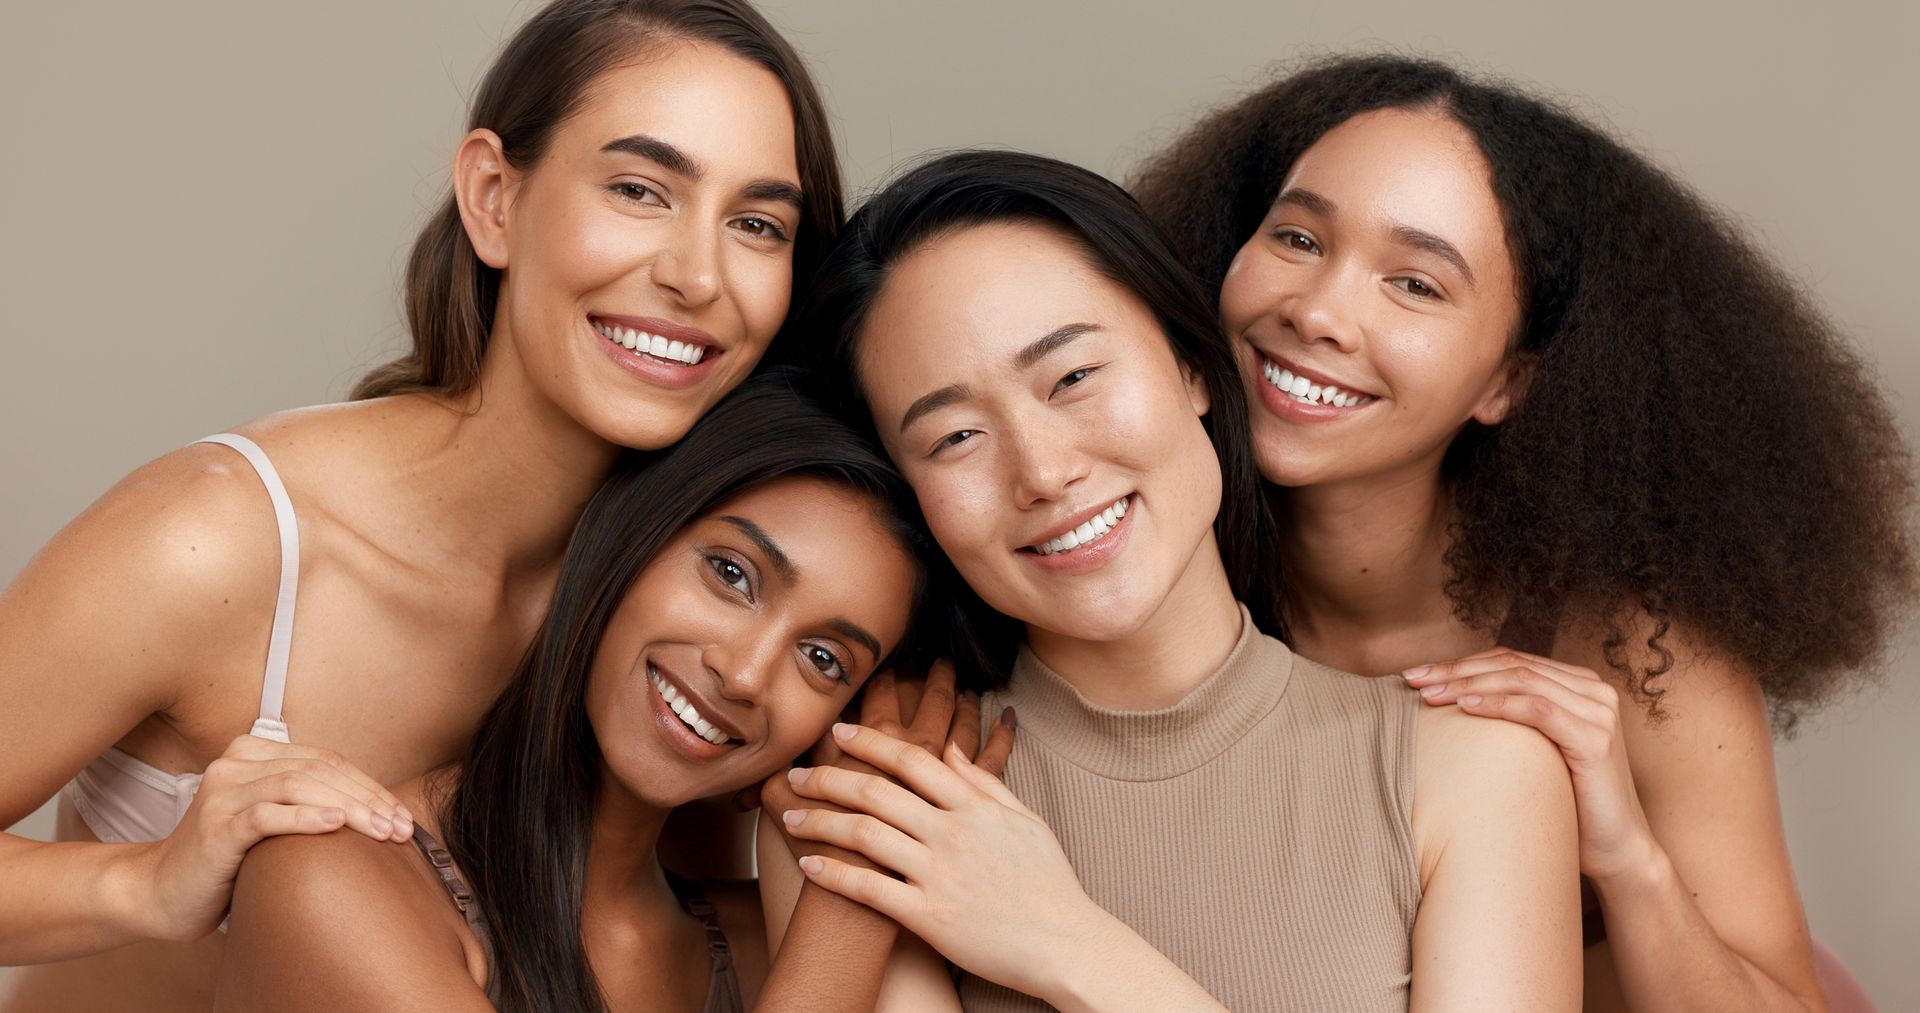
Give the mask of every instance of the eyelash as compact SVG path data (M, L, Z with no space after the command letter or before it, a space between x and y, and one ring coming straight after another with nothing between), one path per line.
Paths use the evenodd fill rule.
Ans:
M745 567L731 558L720 555L709 554L704 557L709 568L724 586L743 596L749 603L754 600L751 581ZM732 571L736 576L729 575L728 570Z
M1318 243L1306 234L1294 229L1282 227L1274 230L1272 234L1283 246L1290 250L1316 255L1321 252ZM1294 245L1293 239L1303 240L1308 246L1304 248Z
M1390 280L1390 283L1400 287L1409 295L1419 299L1428 300L1440 299L1440 293L1430 285L1418 279L1410 278L1398 278ZM1416 292L1412 290L1412 286L1418 286L1426 291Z
M757 223L765 228L766 232L756 234L749 232L756 238L769 238L782 245L791 243L792 239L786 229L772 219L760 216L751 216L741 220L736 224L743 225L750 223Z
M651 186L631 181L620 181L609 185L608 189L617 196L630 202L652 206L658 206L655 202L644 200L642 195L650 195L655 198L661 198L660 193Z
M847 682L851 676L847 666L837 653L826 647L816 644L808 644L802 646L802 651L816 670L838 682ZM833 671L821 667L815 655L825 656Z
M938 440L929 453L930 456L957 445L979 432L975 430L959 430Z
M1100 366L1084 366L1071 371L1057 381L1053 389L1053 393L1057 393L1067 388L1078 384L1088 378L1100 369Z

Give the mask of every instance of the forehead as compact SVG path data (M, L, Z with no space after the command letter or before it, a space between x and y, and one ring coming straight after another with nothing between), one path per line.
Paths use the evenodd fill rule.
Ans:
M1306 188L1334 202L1343 218L1352 215L1409 225L1438 233L1458 244L1504 249L1501 211L1492 191L1490 167L1470 132L1453 117L1437 109L1384 109L1358 114L1327 132L1297 160L1281 189Z
M641 133L667 142L697 160L709 173L730 178L775 178L798 183L793 113L786 89L771 71L720 46L706 42L668 41L648 44L592 81L572 116L560 126L556 136L593 151L612 140Z
M1065 323L1093 323L1115 333L1140 331L1142 323L1151 324L1151 315L1133 292L1096 271L1080 246L1048 227L1025 223L990 223L937 236L901 258L890 270L861 328L859 350L863 382L877 410L885 403L903 406L929 389L979 372L1004 368L1014 353Z

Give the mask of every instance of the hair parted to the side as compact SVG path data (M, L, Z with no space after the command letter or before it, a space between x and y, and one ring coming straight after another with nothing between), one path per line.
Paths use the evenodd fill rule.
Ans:
M1254 458L1244 390L1210 298L1125 190L1093 172L1044 156L1002 151L961 151L933 158L899 176L854 213L822 266L800 325L817 338L822 371L837 384L845 417L864 428L873 426L858 371L858 341L867 316L895 264L933 238L965 228L996 223L1031 223L1051 229L1076 246L1099 273L1135 294L1152 311L1178 359L1206 385L1212 405L1203 422L1218 456L1223 475L1222 505L1213 527L1236 596L1249 607L1258 625L1276 635L1281 632L1278 541ZM952 601L953 657L962 679L979 686L1004 684L1024 632L1022 625L986 606L947 565L936 570L935 595Z
M927 560L938 555L903 515L911 506L911 492L880 450L798 390L792 371L773 371L752 377L721 401L670 449L652 453L628 451L586 509L568 546L549 611L514 679L480 724L445 807L442 825L447 849L470 880L495 935L492 973L500 983L504 1011L601 1011L603 994L585 956L580 921L600 751L585 710L585 693L596 651L617 609L640 574L683 527L735 496L780 478L812 475L869 497L879 518L920 564L922 577L911 590L912 618L903 641L882 664L923 664Z
M1498 428L1469 427L1450 449L1445 469L1458 515L1446 589L1465 621L1489 629L1507 614L1548 615L1562 605L1605 624L1609 660L1658 714L1659 680L1673 661L1662 641L1674 624L1754 674L1784 728L1856 673L1871 671L1916 588L1911 458L1870 371L1796 285L1711 205L1645 158L1555 104L1433 61L1386 55L1318 60L1205 117L1138 171L1133 192L1216 291L1232 258L1260 224L1293 164L1322 134L1359 113L1384 108L1442 109L1471 133L1488 163L1517 277L1523 316L1515 348L1537 358L1523 401ZM1651 624L1643 651L1627 630L1641 612Z
M537 12L512 38L484 77L473 104L468 129L490 129L500 136L508 164L523 172L540 161L556 128L574 113L592 81L648 45L675 40L711 43L764 67L781 81L791 102L803 205L794 238L793 265L797 294L844 219L844 199L835 148L823 103L800 56L747 0L556 0ZM368 371L351 392L354 400L413 392L462 393L474 386L492 329L501 273L479 260L468 238L450 191L415 241L404 276L405 312L413 346L411 352Z

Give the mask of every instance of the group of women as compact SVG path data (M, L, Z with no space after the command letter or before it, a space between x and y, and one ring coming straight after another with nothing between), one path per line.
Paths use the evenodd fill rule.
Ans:
M956 152L905 171L846 221L826 114L799 56L745 0L555 0L514 35L480 87L446 200L418 239L405 279L413 352L367 376L350 403L277 414L166 456L128 477L55 538L0 597L0 822L62 797L56 842L0 836L0 963L22 965L0 1010L79 1009L1359 1009L1825 1009L1772 783L1771 730L1871 664L1916 589L1906 449L1869 374L1795 285L1685 186L1553 103L1432 61L1356 56L1313 63L1205 117L1123 188L1061 161L1004 152ZM758 883L678 876L659 854L723 845L727 826L668 815L763 782Z

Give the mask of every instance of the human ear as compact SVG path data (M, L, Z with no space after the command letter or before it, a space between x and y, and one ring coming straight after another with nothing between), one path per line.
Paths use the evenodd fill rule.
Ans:
M1475 421L1487 426L1497 425L1510 415L1513 409L1524 397L1538 363L1538 356L1529 352L1515 352L1507 357L1500 367L1488 392L1484 395L1472 416Z
M1186 390L1186 396L1196 417L1205 417L1210 410L1211 404L1210 392L1205 381L1194 368L1183 362L1180 367Z
M453 167L452 188L466 234L479 259L493 269L507 268L506 219L508 168L501 139L492 130L476 129L468 134L456 151Z

